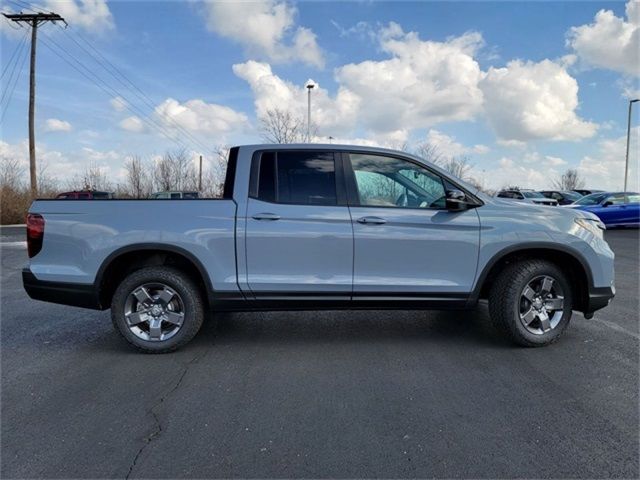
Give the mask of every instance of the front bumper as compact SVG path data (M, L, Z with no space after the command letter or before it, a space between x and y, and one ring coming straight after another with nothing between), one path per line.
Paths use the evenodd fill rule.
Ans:
M83 284L60 282L38 280L29 268L24 268L22 274L24 288L30 298L48 302L80 307L94 309L102 309L100 302L97 288L92 284Z

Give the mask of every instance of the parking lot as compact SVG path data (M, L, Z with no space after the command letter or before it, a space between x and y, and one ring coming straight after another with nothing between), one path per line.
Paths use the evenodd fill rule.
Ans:
M545 349L516 348L492 331L484 305L473 312L337 312L222 314L205 326L193 342L175 354L155 356L137 354L113 331L108 313L30 301L21 287L21 269L27 259L21 231L2 230L1 363L2 478L192 477L421 477L638 478L639 304L639 230L608 231L605 235L616 253L617 295L611 306L587 321L578 313L563 340Z

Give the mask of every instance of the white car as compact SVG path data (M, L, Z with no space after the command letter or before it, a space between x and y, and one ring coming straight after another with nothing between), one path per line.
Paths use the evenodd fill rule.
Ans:
M532 190L519 189L519 190L511 189L513 190L501 190L494 196L503 199L508 199L523 203L535 204L536 205L557 206L558 204L557 200L548 198L543 195L539 192Z

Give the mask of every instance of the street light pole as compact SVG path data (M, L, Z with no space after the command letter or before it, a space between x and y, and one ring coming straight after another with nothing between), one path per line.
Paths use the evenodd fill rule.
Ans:
M627 133L626 150L625 165L624 188L624 192L627 193L627 185L629 162L630 136L631 125L632 105L634 103L640 101L640 99L634 99L629 101L628 112L628 120Z
M305 85L308 91L308 99L307 132L307 143L310 143L310 136L311 114L311 90L315 87L315 83L313 80L309 79Z

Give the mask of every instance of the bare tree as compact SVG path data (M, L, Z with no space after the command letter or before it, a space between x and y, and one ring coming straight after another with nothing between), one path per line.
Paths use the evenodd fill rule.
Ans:
M84 171L73 176L67 183L67 187L71 190L95 190L110 191L113 189L113 185L109 180L107 175L103 168L94 163L91 163L86 166Z
M218 198L222 196L227 165L230 146L217 146L213 159L209 162L204 169L202 183L202 187L200 192L201 196L211 198Z
M278 143L282 144L297 143L303 142L306 136L305 127L306 125L302 117L297 116L286 110L276 109L271 109L266 112L266 116L260 120L260 125L261 135L264 141L268 143Z
M469 174L473 166L470 162L469 157L465 156L460 156L458 157L452 157L441 162L440 166L445 170L454 176L459 178L463 180L467 180L469 178Z
M125 193L129 196L135 198L147 198L151 192L151 181L147 165L140 156L134 155L125 162L125 169L127 173L127 182L125 188Z
M155 163L152 176L154 188L159 191L186 190L197 190L198 182L198 175L195 167L193 163L193 159L184 148L178 150L168 151L159 159Z
M442 153L436 145L426 142L416 145L414 151L415 155L416 155L431 163L440 166L447 160Z
M554 187L559 190L572 190L582 188L585 186L585 181L580 175L577 169L569 169L558 179L553 182Z

